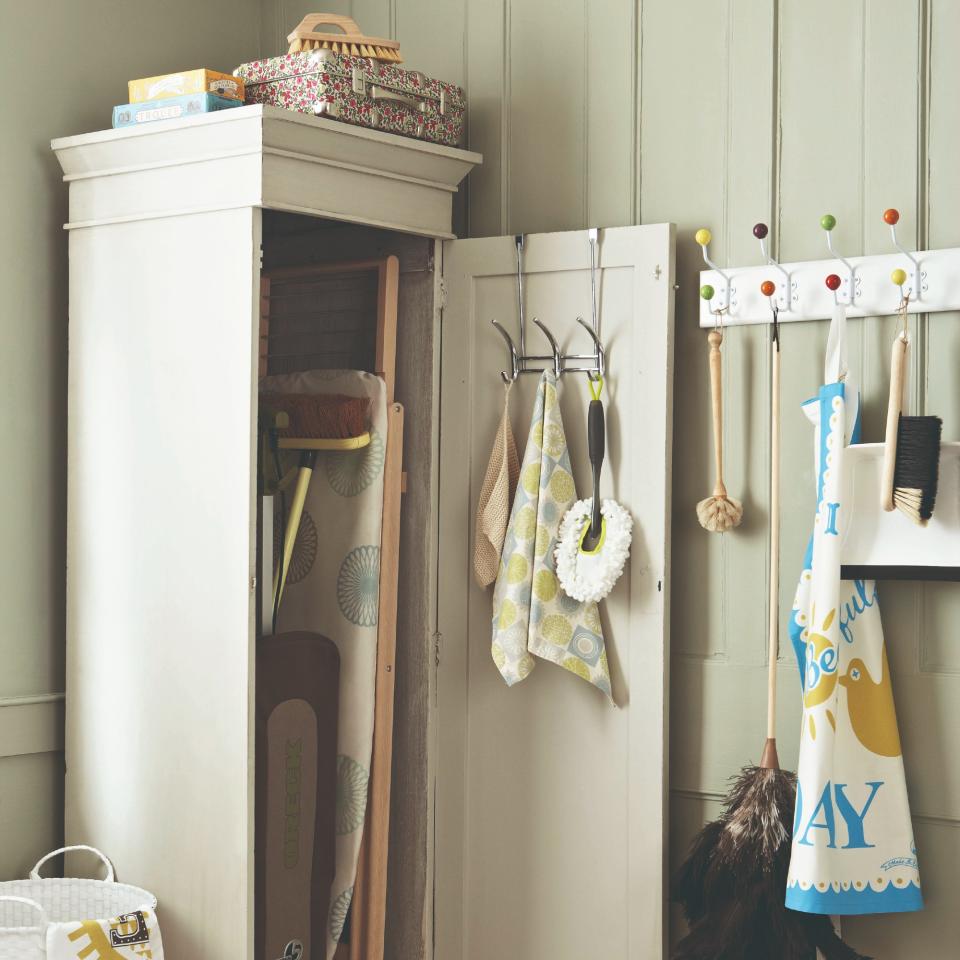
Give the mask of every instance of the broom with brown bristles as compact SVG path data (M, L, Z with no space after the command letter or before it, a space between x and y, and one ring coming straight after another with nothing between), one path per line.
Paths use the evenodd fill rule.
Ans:
M344 55L370 58L389 63L401 63L400 45L398 41L364 36L355 20L347 16L329 13L308 14L288 36L290 54L324 49ZM317 32L318 26L334 26L341 33Z
M371 438L368 430L371 402L368 397L353 397L336 394L305 394L261 393L259 418L261 441L261 472L265 476L265 465L272 460L276 468L276 476L271 484L263 484L265 493L281 493L296 481L284 532L283 550L274 577L273 602L273 619L275 623L283 592L310 483L319 451L338 451L359 449L370 444ZM299 461L297 467L285 472L281 468L279 454L281 450L299 451Z
M687 858L674 878L672 898L681 904L690 928L673 953L675 960L813 960L818 948L827 960L865 960L836 936L828 916L791 911L785 905L796 789L796 774L780 769L776 746L776 689L778 656L780 397L780 349L777 311L774 305L771 382L770 597L768 673L767 735L759 766L746 766L734 780L719 819L706 825L695 840Z

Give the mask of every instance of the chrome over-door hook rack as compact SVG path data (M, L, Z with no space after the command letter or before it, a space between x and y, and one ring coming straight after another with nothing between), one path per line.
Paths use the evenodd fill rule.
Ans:
M505 383L513 383L522 373L541 373L545 368L539 364L549 363L558 379L566 372L586 372L592 379L605 376L605 352L599 336L596 297L596 246L598 239L598 230L594 228L587 232L591 250L591 277L592 325L585 322L583 318L578 316L577 321L589 334L593 342L594 351L588 354L565 354L561 352L558 342L547 326L535 316L532 321L541 331L550 345L551 353L544 355L527 355L526 350L526 325L524 300L523 265L524 236L516 235L518 312L519 316L519 351L507 330L495 318L490 321L504 339L508 348L510 361L510 371L501 371L501 377Z

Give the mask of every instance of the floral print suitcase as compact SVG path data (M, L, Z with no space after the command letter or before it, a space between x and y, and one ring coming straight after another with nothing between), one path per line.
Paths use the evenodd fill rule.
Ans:
M243 64L234 73L245 81L245 99L247 103L267 104L451 146L459 146L463 140L465 125L465 96L459 87L389 63L322 50L316 50L306 53L295 53Z

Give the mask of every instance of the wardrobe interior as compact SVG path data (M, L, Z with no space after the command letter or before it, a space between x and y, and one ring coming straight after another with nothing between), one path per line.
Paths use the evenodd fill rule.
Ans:
M382 264L396 257L396 318L386 357L394 400L403 407L402 473L399 518L399 561L396 567L395 651L389 662L379 664L377 698L393 696L392 709L376 704L375 752L388 750L389 783L370 781L369 815L379 817L380 837L389 829L389 849L378 850L381 868L390 870L379 892L390 896L379 906L394 950L421 950L428 897L429 809L431 805L428 766L435 612L432 586L436 580L436 518L431 506L438 490L437 431L439 376L439 243L433 239L291 213L263 210L262 218L260 376L291 374L303 371L358 370L381 375L383 344L378 343L378 308L385 292ZM318 550L324 550L324 527L338 521L332 516L317 518ZM270 590L261 593L258 618L263 633L263 607ZM385 745L379 738L387 722L392 736ZM380 683L384 669L393 680L387 689ZM386 789L388 808L374 802Z

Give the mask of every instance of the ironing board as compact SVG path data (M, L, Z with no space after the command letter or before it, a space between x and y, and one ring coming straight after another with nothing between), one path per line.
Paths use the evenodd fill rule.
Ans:
M386 394L386 440L383 456L383 503L381 527L373 733L365 817L352 897L347 892L332 905L330 922L340 934L349 909L348 932L334 954L339 958L378 960L383 956L385 922L391 778L401 496L402 490L403 406L394 400L399 261L392 256L380 259L318 264L265 271L261 277L260 371L262 375L310 370L337 370L348 366L367 370L382 379ZM324 313L338 296L360 302L375 290L376 332L370 330L369 313L361 309L338 314L334 331Z

